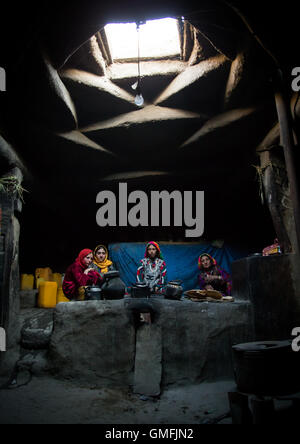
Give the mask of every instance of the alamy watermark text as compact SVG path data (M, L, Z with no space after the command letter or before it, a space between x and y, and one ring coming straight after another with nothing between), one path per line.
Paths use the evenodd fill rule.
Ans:
M296 337L292 342L292 348L294 352L299 352L300 350L300 327L295 327L292 332L292 336L295 337L296 335Z
M0 92L5 92L6 90L6 72L4 68L0 67Z
M6 350L6 333L4 329L2 328L0 328L0 352L5 352Z
M111 191L101 191L97 196L96 203L101 205L96 214L96 221L99 227L128 227L126 226L137 227L139 226L146 227L150 226L155 227L171 227L169 226L189 228L185 232L186 237L197 238L201 237L204 232L204 191L184 191L183 193L179 191L174 191L170 193L167 191L151 191L150 196L142 191L135 191L129 194L128 191L127 183L119 183L119 195L117 196Z

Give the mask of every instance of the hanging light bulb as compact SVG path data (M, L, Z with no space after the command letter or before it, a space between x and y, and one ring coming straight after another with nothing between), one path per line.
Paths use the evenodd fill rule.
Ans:
M131 87L135 90L136 90L135 104L140 107L144 105L144 99L141 90L141 79L139 78L137 82Z
M138 92L137 90L137 94L135 98L135 104L140 107L142 107L144 104L144 99L141 92L140 87Z
M135 98L135 104L140 107L142 107L144 104L144 99L142 95L137 95Z
M137 23L138 43L138 78L137 82L133 85L132 86L133 89L136 90L135 103L137 106L142 107L144 104L144 99L141 90L141 83L140 64L140 36L139 34L141 22L139 22Z

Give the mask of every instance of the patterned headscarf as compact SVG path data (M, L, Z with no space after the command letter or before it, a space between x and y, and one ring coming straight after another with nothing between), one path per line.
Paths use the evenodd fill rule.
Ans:
M159 258L163 260L164 260L159 244L156 242L152 241L147 244L145 254L145 258L148 258L148 250L149 246L153 245L157 250L159 254L158 255Z
M198 266L201 271L203 268L201 260L204 257L208 257L210 259L211 263L211 267L216 266L217 266L217 262L210 254L206 253L205 253L201 255L200 256L198 262Z
M87 266L84 262L84 259L89 255L93 253L92 250L88 249L83 249L79 254L78 259L77 257L76 262L80 264L83 268L87 268Z
M94 264L101 269L101 272L105 274L106 273L108 272L108 267L112 265L114 263L108 259L108 254L109 256L108 249L103 245L98 245L94 251ZM104 261L100 262L99 261L96 255L97 251L101 248L104 249L106 254L105 257Z

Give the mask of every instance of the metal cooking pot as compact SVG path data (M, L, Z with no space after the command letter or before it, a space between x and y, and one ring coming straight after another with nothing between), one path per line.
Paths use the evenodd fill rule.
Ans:
M151 295L151 290L146 283L139 283L139 282L132 286L131 291L131 297L134 298L149 298Z
M183 288L182 285L183 281L179 280L175 280L177 281L172 281L168 283L166 287L166 291L165 298L167 299L180 300L182 296L183 292Z
M102 298L102 292L100 287L96 286L89 286L85 288L85 300L101 300Z

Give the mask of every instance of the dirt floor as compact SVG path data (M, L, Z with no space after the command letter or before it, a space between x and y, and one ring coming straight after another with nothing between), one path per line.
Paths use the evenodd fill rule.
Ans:
M89 389L75 385L71 382L58 380L48 377L33 377L29 382L28 375L24 374L19 376L17 384L22 387L13 386L4 390L0 390L0 424L208 424L212 423L227 424L233 424L230 417L224 418L229 411L227 392L235 388L234 381L225 381L210 383L203 383L198 385L185 387L171 387L164 391L159 399L144 399L137 395L133 395L129 390L111 389Z

